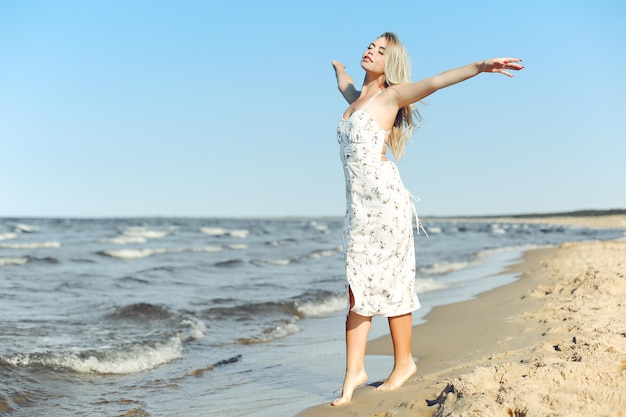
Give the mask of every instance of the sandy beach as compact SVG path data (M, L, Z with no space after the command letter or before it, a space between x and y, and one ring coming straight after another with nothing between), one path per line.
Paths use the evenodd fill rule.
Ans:
M518 274L519 279L513 283L489 291L472 300L436 307L426 317L426 322L414 327L413 352L418 359L418 373L399 390L384 393L374 392L376 381L357 390L350 405L337 407L324 404L304 410L296 417L341 416L375 417L432 416L501 416L522 417L547 416L626 416L626 240L599 242L569 242L554 248L535 250L525 253L523 260L508 271ZM594 227L626 228L626 215L609 216L559 217L524 219L487 219L483 221L520 221ZM386 336L368 342L369 355L391 355L392 351L390 338Z

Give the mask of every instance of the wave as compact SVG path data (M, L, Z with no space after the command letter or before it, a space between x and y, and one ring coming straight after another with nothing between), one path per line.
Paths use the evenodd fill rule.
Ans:
M497 254L512 251L526 251L550 247L552 245L544 245L530 244L526 245L507 246L496 248L482 250L474 255L472 259L467 261L445 261L418 268L418 272L425 275L440 275L453 272L473 266L482 262L488 257Z
M306 259L319 259L325 257L330 257L335 255L338 253L343 253L342 247L335 247L337 248L315 250L305 255L292 258L276 259L261 258L253 261L252 263L257 264L266 264L282 266L286 266L291 264L295 262L300 262Z
M80 373L113 374L129 374L149 370L181 358L183 354L184 343L190 340L202 338L208 332L205 324L197 318L187 313L181 314L172 312L165 307L148 303L137 303L117 308L102 318L97 324L85 323L90 329L95 326L100 330L90 338L91 331L80 332L76 335L82 346L71 344L62 346L54 345L53 349L45 352L17 353L0 356L0 364L6 364L16 367L26 367L37 366L55 369L61 368ZM119 340L124 340L124 343L114 343ZM101 337L106 334L106 339Z
M245 238L249 235L249 230L245 229L229 229L210 227L204 227L200 229L202 233L208 234L214 236L228 236L241 238Z
M341 247L336 247L334 248L328 249L316 250L310 253L307 257L312 258L316 258L328 257L333 256L338 253L343 253L343 248Z
M341 294L333 293L321 292L315 294L311 300L300 302L296 302L295 306L298 312L304 317L321 317L334 312L341 311L347 308L348 304L348 298L346 293L339 293Z
M56 264L60 263L59 259L52 257L42 257L44 258L28 256L29 262L36 263L52 264Z
M470 266L475 262L469 261L445 261L422 267L418 269L419 273L427 275L437 275L444 274L456 271Z
M298 320L293 320L274 326L268 327L260 334L250 337L236 339L238 343L246 345L254 344L265 343L286 337L299 332L303 329L300 327Z
M129 305L117 308L113 312L108 314L106 317L112 319L157 319L168 318L172 316L172 314L167 307L156 305L149 303L135 303Z
M156 230L145 227L128 227L122 230L122 234L119 236L98 240L102 243L110 243L123 245L126 244L146 243L148 239L159 239L167 236L179 228L175 226L171 226L168 230Z
M490 225L490 229L492 234L507 234L506 230L509 227L496 223Z
M131 237L149 239L162 238L169 235L174 231L179 228L175 226L171 226L168 230L156 230L150 229L146 227L131 227L125 228L122 232L124 236Z
M33 233L39 230L40 229L36 226L29 225L27 224L20 223L13 225L13 228L14 232L21 233Z
M29 258L27 257L13 258L15 257L0 257L0 266L15 265L25 265L29 260Z
M448 285L437 281L431 278L421 279L423 278L418 278L415 282L415 289L416 293L420 294L424 293L443 289L448 288Z
M199 247L191 248L190 251L195 252L218 252L222 250L220 247L211 246L207 246L205 247Z
M225 248L233 250L244 250L248 248L249 247L245 244L231 244L227 245L224 245Z
M312 317L317 317L345 309L347 297L346 293L335 293L323 290L317 291L309 291L285 301L269 301L257 303L252 303L223 307L213 307L204 312L210 320L236 319L242 321L259 317L280 316L284 316L301 318Z
M282 239L273 241L269 241L265 243L266 245L271 246L282 246L290 244L297 241L295 240L297 239L290 238L288 239Z
M200 338L207 331L202 322L189 320L180 323L189 325L187 331L182 331L162 342L138 342L121 344L114 347L105 347L97 349L88 349L80 351L75 347L63 352L29 353L18 353L0 358L0 362L16 367L23 367L38 366L55 369L62 368L81 373L112 374L131 374L150 370L183 357L183 345L187 340Z
M2 233L4 234L0 234L0 241L4 240L8 240L13 239L16 237L17 237L17 233Z
M328 233L328 227L326 224L322 224L315 221L311 221L310 226L314 229L323 232Z
M229 268L238 266L246 264L245 260L239 259L234 259L230 260L217 262L214 264L216 267Z
M177 338L173 337L168 342L142 346L134 345L122 346L118 348L100 352L92 350L83 352L17 354L4 358L0 358L0 362L4 362L15 367L21 367L38 366L56 369L63 368L80 373L115 374L130 374L149 370L182 357L182 342Z
M221 250L221 247L207 246L208 247L184 248L154 248L132 249L106 250L98 251L97 254L120 259L136 259L143 258L158 254L189 252L217 252Z
M157 254L172 252L172 249L157 249L131 249L111 250L107 250L98 252L98 254L104 255L115 258L126 259L135 259L148 257Z
M264 258L256 260L252 263L259 264L266 264L282 266L286 266L294 262L294 259L262 259Z
M146 238L138 236L119 236L112 238L99 240L99 242L104 243L110 243L123 245L124 244L144 243L148 240Z
M0 244L0 248L11 249L31 249L54 248L58 248L62 245L58 242L52 241L44 242L20 243L4 243Z

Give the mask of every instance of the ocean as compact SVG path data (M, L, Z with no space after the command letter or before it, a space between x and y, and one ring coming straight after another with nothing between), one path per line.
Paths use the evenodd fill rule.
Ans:
M0 218L0 416L293 416L307 407L334 400L340 393L344 369L344 323L347 305L341 235L342 218L105 218L101 219L23 218ZM422 219L428 235L416 234L417 288L423 307L414 314L414 324L420 323L432 307L470 298L481 292L513 281L517 277L499 273L521 257L522 251L577 240L603 240L623 237L624 231L518 223L489 223ZM366 364L372 381L384 379L391 369L392 357L368 355ZM382 336L387 331L385 318L375 318L370 337ZM412 347L419 360L419 345Z

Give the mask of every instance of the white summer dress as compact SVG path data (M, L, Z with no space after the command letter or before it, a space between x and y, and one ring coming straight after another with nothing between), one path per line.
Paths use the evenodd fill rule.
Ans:
M346 184L346 209L343 231L343 240L346 264L347 286L352 292L355 302L352 311L363 316L384 316L391 317L406 314L421 307L414 286L416 269L413 233L413 218L415 210L411 194L403 184L396 166L392 161L382 159L387 133L372 118L367 111L367 106L379 93L370 99L364 108L357 110L347 119L341 119L337 131Z

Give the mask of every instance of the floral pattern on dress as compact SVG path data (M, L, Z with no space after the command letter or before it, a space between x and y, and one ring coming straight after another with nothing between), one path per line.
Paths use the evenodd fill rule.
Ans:
M396 166L391 160L381 160L387 132L380 128L367 112L363 109L355 111L348 119L340 121L337 133L346 184L346 211L344 220L343 237L346 265L347 285L352 291L355 302L352 311L364 316L396 316L406 314L421 307L415 289L415 254L413 232L414 205L410 193L403 184Z

